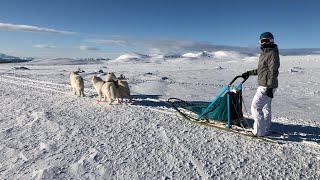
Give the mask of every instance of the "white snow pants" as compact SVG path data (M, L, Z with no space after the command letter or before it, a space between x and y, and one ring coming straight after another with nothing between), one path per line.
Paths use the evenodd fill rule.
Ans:
M263 136L268 135L270 129L271 121L271 106L272 98L268 97L266 94L267 87L259 86L251 104L251 110L254 121L253 128L253 134L257 136ZM275 88L274 87L273 92L275 92Z

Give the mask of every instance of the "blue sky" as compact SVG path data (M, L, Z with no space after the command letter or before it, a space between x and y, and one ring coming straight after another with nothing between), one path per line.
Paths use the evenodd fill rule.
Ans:
M272 32L279 47L284 49L299 48L320 48L320 24L318 23L320 2L316 0L303 1L299 0L281 1L271 0L267 1L253 0L192 0L65 0L10 0L1 2L0 21L0 53L21 56L46 57L108 57L113 58L128 52L136 52L148 54L153 53L170 53L211 50L221 47L229 46L252 47L257 47L259 35L263 32L268 31Z

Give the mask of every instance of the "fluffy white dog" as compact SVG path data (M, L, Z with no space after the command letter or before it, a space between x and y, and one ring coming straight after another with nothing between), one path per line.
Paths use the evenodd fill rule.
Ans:
M115 83L114 83L112 75L107 76L107 77L106 81L104 81L100 78L95 76L93 77L92 82L99 96L99 101L101 101L101 96L103 95L105 101L108 102L110 103L108 104L113 104L113 102L117 100L117 103L119 103L119 99L120 97L117 90Z
M99 101L101 101L101 98L103 94L102 93L102 86L103 86L105 82L99 77L93 76L92 81L92 83L94 87L95 88L97 93L99 97Z
M114 73L112 71L111 73L107 73L106 78L106 80L107 82L116 81L117 79Z
M128 98L130 103L132 100L130 93L130 89L127 81L126 81L124 76L122 75L121 75L116 82L117 87L121 100L121 102L123 102L123 98Z
M71 72L70 75L70 81L72 90L74 94L80 96L84 96L84 81L82 77L76 72Z
M105 101L109 100L109 104L112 104L113 102L113 101L117 100L117 103L121 103L119 101L120 95L119 97L119 93L116 87L115 81L115 77L114 73L108 73L106 77L106 81L102 88L102 91L105 97Z

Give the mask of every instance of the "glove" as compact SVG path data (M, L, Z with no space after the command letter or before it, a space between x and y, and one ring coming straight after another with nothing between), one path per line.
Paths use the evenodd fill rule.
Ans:
M250 75L248 71L246 72L241 75L243 79L248 79Z
M271 98L275 97L273 95L273 88L267 88L266 93L267 96Z

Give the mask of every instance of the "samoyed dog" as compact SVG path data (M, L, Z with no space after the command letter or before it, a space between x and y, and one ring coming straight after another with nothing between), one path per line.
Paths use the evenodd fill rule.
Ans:
M112 75L107 76L106 81L104 81L100 78L95 76L92 78L93 87L94 86L99 96L99 101L101 101L101 96L103 95L105 101L109 103L109 104L113 104L115 100L117 103L121 103L119 101L120 96L119 95L115 84L113 79Z
M77 73L79 72L71 72L70 75L70 81L72 90L75 95L81 96L85 96L84 93L84 81L82 77Z
M107 82L116 81L117 79L114 73L112 71L110 74L110 72L106 74L106 80Z
M92 83L94 87L95 88L99 98L99 101L101 101L101 98L103 94L102 93L102 86L103 86L105 82L99 77L95 76L93 76L92 81Z
M125 79L125 78L121 73L120 78L119 76L116 82L117 88L117 89L119 93L120 99L121 97L121 102L123 102L123 98L128 98L130 103L132 100L130 93L130 89L128 83Z
M103 86L102 89L103 95L104 93L105 101L109 101L109 104L112 104L116 99L118 104L121 102L119 100L120 96L116 86L115 81L116 75L115 77L114 73L108 73L106 77L106 81Z

